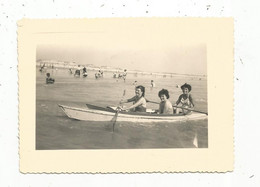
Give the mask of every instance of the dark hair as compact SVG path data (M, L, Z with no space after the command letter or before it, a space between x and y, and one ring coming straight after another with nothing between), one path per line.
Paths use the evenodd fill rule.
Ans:
M182 90L186 88L190 91L188 92L190 92L192 88L191 85L190 85L186 83L185 84L181 86L181 88Z
M46 73L46 76L50 76L50 73Z
M145 87L141 85L138 86L137 85L135 89L141 89L143 98L145 95Z
M158 95L160 98L161 95L165 95L167 98L168 100L169 96L170 98L168 90L165 89L161 89L163 90L159 91Z

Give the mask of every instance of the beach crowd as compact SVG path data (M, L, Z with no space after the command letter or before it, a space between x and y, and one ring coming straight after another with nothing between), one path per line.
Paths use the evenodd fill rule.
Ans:
M123 106L118 107L118 110L120 110L138 112L146 112L146 106L147 102L149 102L159 104L159 109L155 111L157 112L155 113L164 114L176 114L181 113L186 114L191 112L195 105L194 104L191 93L190 93L192 89L191 85L186 83L181 86L177 85L177 89L178 88L180 87L183 93L178 97L177 101L173 104L169 101L170 95L169 96L169 91L167 89L163 89L158 92L158 97L160 98L161 102L159 103L147 100L145 97L145 87L141 85L137 86L137 82L136 80L133 84L135 87L135 94L136 95L131 98L124 100L123 98L120 102L120 104L132 102L133 103L131 106L127 107L121 107ZM82 77L87 77L88 75L86 67L81 68L79 64L74 73L75 78L76 77L80 77L82 71ZM122 74L118 73L120 72L113 73L113 78L117 78L118 79L122 78L125 82L127 76L127 72L126 68ZM46 73L46 84L53 84L55 81L55 79L50 77L50 73ZM96 74L95 72L95 78L98 79L103 77L103 72L100 68ZM151 80L151 88L155 87L155 83L154 80ZM45 65L44 65L40 67L40 72L44 72ZM71 68L69 70L69 74L73 74L73 72Z

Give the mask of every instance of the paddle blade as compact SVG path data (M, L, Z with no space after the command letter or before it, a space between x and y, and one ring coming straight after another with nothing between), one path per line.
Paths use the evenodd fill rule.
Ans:
M111 120L111 121L113 124L113 131L114 133L114 128L117 120L118 114L120 110L119 108L118 108L115 114L115 115ZM126 93L126 89L124 89L122 99L123 99Z
M117 119L117 115L118 117L119 110L118 110L115 115L112 119L111 121L113 124L113 133L114 131L115 126Z
M118 111L116 111L116 112L112 119L111 120L112 123L116 122L118 114Z

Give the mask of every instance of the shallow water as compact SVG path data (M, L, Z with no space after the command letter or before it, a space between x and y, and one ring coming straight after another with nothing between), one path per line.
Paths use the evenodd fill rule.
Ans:
M126 91L125 99L135 95L133 82L136 80L138 85L142 85L146 87L146 93L145 95L148 100L159 102L158 92L163 88L168 89L170 93L170 102L175 103L182 90L175 85L181 85L186 82L192 85L192 96L195 101L196 109L205 112L207 111L207 79L203 79L188 77L166 77L151 75L139 75L128 74L126 81L116 79L112 78L112 73L106 72L103 79L95 79L94 72L89 71L89 76L86 78L76 78L68 72L68 70L62 69L56 70L50 69L46 71L51 73L51 77L55 78L55 84L49 85L45 85L45 73L41 73L37 70L36 85L36 149L42 150L55 149L124 149L147 148L194 148L196 144L200 148L204 148L208 147L208 121L204 120L169 123L149 123L141 124L129 122L116 122L114 134L112 131L112 122L88 122L69 119L56 104L60 104L85 108L86 103L94 104L100 106L117 106L125 89ZM148 103L146 107L156 109L159 105ZM156 85L153 89L150 86L150 81L153 79Z

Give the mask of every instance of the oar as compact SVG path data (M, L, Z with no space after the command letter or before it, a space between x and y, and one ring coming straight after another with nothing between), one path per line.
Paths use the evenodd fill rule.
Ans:
M192 111L199 113L205 114L208 115L208 113L200 111L187 108L176 106L172 105L173 107L180 108L185 110ZM158 104L160 103L152 101L146 99L146 101L151 103Z
M117 110L114 116L111 121L112 123L113 121L113 131L114 133L114 128L117 120L118 114L120 110L117 108ZM126 90L124 90L123 95L121 99L121 101L124 97L126 93ZM120 104L120 103L119 102L119 104Z

